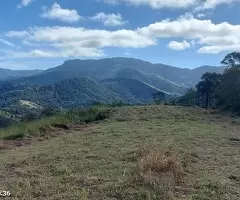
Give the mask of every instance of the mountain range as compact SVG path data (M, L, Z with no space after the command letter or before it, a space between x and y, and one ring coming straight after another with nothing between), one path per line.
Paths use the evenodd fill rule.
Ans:
M55 107L70 108L90 105L94 102L102 102L107 103L115 101L121 101L129 103L143 103L150 102L152 97L152 93L159 91L163 91L168 96L179 96L184 94L189 87L194 87L201 77L204 72L215 72L222 73L225 67L204 66L194 69L184 69L162 64L155 64L137 59L129 58L108 58L97 60L77 60L79 59L65 61L62 65L42 71L40 70L29 70L19 71L0 69L0 108L8 108L22 100L32 102L44 107L49 106Z
M19 78L22 77L26 77L35 75L40 73L44 71L42 70L13 70L0 68L0 81L11 79Z

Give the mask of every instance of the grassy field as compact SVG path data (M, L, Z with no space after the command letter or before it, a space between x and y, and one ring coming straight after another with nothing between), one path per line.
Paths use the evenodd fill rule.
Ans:
M11 199L55 199L110 200L172 200L240 200L240 120L219 114L215 112L198 109L166 106L141 106L135 107L107 108L110 116L105 120L88 124L88 126L72 126L72 130L62 131L58 134L43 141L40 137L21 147L13 146L9 149L0 150L0 190L9 190L12 195Z

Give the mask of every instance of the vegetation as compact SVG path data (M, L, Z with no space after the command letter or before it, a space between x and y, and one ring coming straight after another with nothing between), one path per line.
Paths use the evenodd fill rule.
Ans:
M1 149L0 166L1 179L0 187L10 191L13 199L68 199L93 200L97 199L156 200L217 200L240 199L239 170L240 155L236 152L240 151L239 141L237 142L240 119L225 116L202 109L174 106L157 105L152 106L131 106L116 108L100 108L96 111L92 110L78 111L86 114L84 118L74 114L76 111L68 113L68 122L81 120L85 120L91 115L97 116L100 111L109 113L107 119L96 123L85 124L73 123L66 123L69 129L54 128L49 132L32 140L28 136L20 140L16 138L22 137L20 133L10 136L12 131L8 133L11 140L0 140ZM27 123L26 127L33 127L34 122L38 125L60 123L53 116L39 121Z
M15 121L9 118L2 116L0 116L0 128L5 128L14 124L15 122Z
M53 127L66 127L66 124L77 123L89 123L101 120L103 120L108 117L108 115L106 111L99 109L96 108L92 109L77 109L64 112L60 112L55 115L50 116L41 118L36 120L32 114L29 114L28 119L23 122L7 128L3 129L0 130L0 139L11 140L12 140L29 136L39 136L44 135L48 132L51 132Z
M82 107L90 107L95 102L99 102L103 104L113 104L117 102L121 102L124 104L141 104L151 102L151 93L156 92L157 90L139 81L131 79L119 79L109 80L102 83L97 83L91 80L84 78L75 78L73 79L69 79L49 85L28 85L23 84L17 85L6 84L0 85L0 108L14 115L25 116L31 113L36 115L36 119L41 113L42 109L49 108L60 109L68 109Z
M160 91L157 92L152 94L153 99L156 104L158 105L162 102L165 101L165 93Z
M196 89L192 88L190 88L186 93L185 95L178 98L176 102L176 99L173 99L171 102L174 104L178 103L177 102L182 105L185 106L193 106L197 104L197 93Z
M222 75L215 73L207 73L203 74L203 75L201 79L203 79L198 83L196 87L199 94L203 96L205 99L205 108L208 109L212 103L211 100L212 100L212 96L217 93L217 88L220 86L221 78Z
M197 91L189 90L183 97L179 98L178 102L182 105L190 105L186 102L192 102L194 101L196 105L207 108L211 107L212 108L218 108L238 113L240 113L240 61L240 53L234 52L227 55L221 63L227 65L227 69L225 70L223 74L211 73L204 73L201 79L203 79L196 85Z
M207 109L212 108L219 108L240 113L240 53L235 52L227 55L222 63L228 67L223 74L219 74L221 68L202 67L195 70L180 69L158 64L152 64L138 60L121 58L83 61L73 60L65 62L62 66L44 71L37 75L23 78L0 82L0 150L0 168L1 178L0 187L10 191L14 199L107 199L116 200L120 199L135 200L217 200L240 199L239 174L239 143L240 139L237 135L240 123L240 119L221 115L216 111L175 106L158 105L181 94L187 90L185 95L173 100L171 104L177 104L194 107L199 106ZM134 104L142 104L152 102L152 98L158 106L130 106ZM204 74L196 88L186 89L199 79L200 74ZM202 73L210 69L211 73ZM92 107L84 109L80 107ZM162 93L159 89L166 91Z
M59 110L83 107L89 107L95 102L101 102L101 104L113 104L116 102L121 102L126 105L127 104L136 105L153 103L152 93L158 93L159 90L164 91L167 102L174 97L178 97L184 94L187 90L188 86L192 86L198 81L200 76L206 71L219 72L222 68L208 66L204 66L193 70L181 69L160 64L153 64L136 59L124 58L111 58L113 59L89 60L72 60L66 61L63 65L43 71L38 70L32 71L17 71L1 69L0 86L0 110L11 115L11 117L4 118L14 122L35 120L41 118L41 114L42 110L49 107Z

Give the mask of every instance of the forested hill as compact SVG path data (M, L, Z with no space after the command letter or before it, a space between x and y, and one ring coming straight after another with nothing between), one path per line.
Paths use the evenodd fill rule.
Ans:
M224 68L218 67L205 66L191 70L179 68L161 64L153 64L149 62L131 58L107 58L109 59L91 60L71 60L65 61L62 65L43 71L36 70L30 71L24 71L2 70L0 81L0 110L12 113L22 114L22 110L26 111L26 106L38 104L37 108L45 107L64 108L70 108L88 106L95 102L108 103L119 101L126 103L135 104L152 103L152 94L158 92L164 92L167 98L184 95L189 87L194 87L204 72L222 72ZM28 102L26 105L18 102ZM30 106L31 109L37 106Z
M230 111L235 113L240 114L240 52L232 52L225 56L221 63L227 66L226 70L222 73L210 72L204 73L201 78L201 79L195 88L189 89L184 96L180 97L177 102L181 105L196 106L204 107L206 109L211 108L220 109L226 111Z
M200 79L203 73L208 72L216 72L218 73L223 72L223 67L204 66L197 68L191 70L191 69L184 68L184 69L167 65L161 64L155 64L141 60L132 58L124 58L120 57L118 58L111 58L96 60L70 60L66 61L61 65L57 67L46 70L44 73L55 72L71 72L69 71L79 72L85 75L95 79L102 80L108 78L113 78L120 71L124 69L132 69L137 71L145 75L150 75L154 76L163 81L171 82L183 86L192 86L196 84Z
M167 65L159 64L155 64L137 59L129 58L106 58L108 59L92 60L71 60L65 61L62 65L40 72L38 71L30 76L28 75L31 71L24 72L26 77L21 78L17 79L11 81L17 84L42 84L44 85L54 83L60 81L77 77L85 77L97 81L101 81L106 79L121 78L128 78L138 80L152 86L165 91L168 93L179 93L180 95L185 93L187 88L195 86L200 79L202 75L206 72L216 72L218 73L223 72L224 67L219 67L205 66L197 68L192 70L188 69L183 69ZM21 74L21 70L14 73ZM10 76L4 76L6 80Z
M0 107L7 109L13 104L15 104L21 100L26 100L35 103L44 107L65 108L73 108L78 107L89 106L95 102L109 103L117 101L122 101L126 103L131 103L133 104L146 102L150 102L152 97L152 93L159 91L139 81L131 79L121 79L107 80L102 83L98 83L86 78L80 77L79 78L67 79L53 84L45 85L11 85L11 87L4 89L4 87L0 88L3 91L0 95Z

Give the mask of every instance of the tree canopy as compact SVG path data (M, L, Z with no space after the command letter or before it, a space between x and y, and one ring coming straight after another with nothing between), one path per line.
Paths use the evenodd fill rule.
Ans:
M203 74L200 82L196 86L197 90L196 94L196 104L207 109L210 107L212 108L214 107L239 113L240 114L240 52L232 52L225 56L221 63L227 66L227 68L223 74L211 73L207 73ZM192 99L193 97L187 92L185 96L179 99L179 103L182 104L181 99ZM191 95L194 95L193 90Z
M165 100L165 93L161 91L159 91L157 92L152 94L153 99L156 104L158 105L163 101Z
M229 54L225 56L225 57L221 62L221 64L223 64L230 67L240 67L240 52L233 52Z

